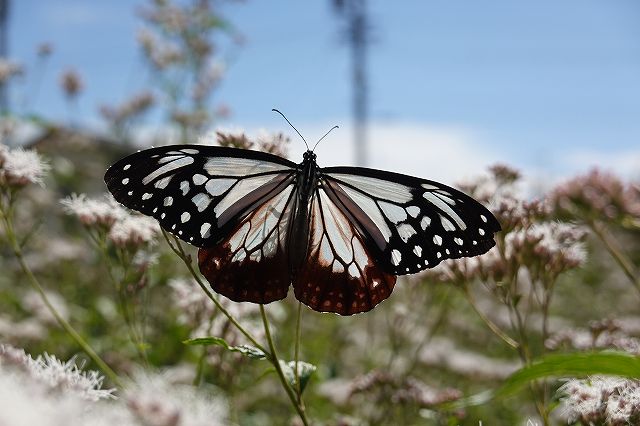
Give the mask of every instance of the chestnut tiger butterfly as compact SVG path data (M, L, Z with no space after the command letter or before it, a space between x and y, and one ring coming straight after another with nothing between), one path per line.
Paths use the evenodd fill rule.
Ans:
M488 209L464 193L440 183L397 173L361 167L318 167L314 151L307 149L300 164L276 155L244 149L199 145L172 145L143 150L123 158L110 167L105 174L106 185L117 201L129 208L155 218L166 231L199 248L198 261L200 271L216 292L232 300L265 304L285 298L291 284L298 300L316 311L350 315L368 311L390 296L398 275L412 274L435 266L444 260L481 255L495 245L493 234L502 228Z

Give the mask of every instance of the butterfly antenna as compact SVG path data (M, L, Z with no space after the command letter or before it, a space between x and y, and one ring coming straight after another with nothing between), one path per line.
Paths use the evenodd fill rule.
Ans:
M330 133L335 129L339 128L339 126L337 125L333 127L328 131L328 132L317 141L312 150L313 151L314 151L318 144Z
M302 139L305 144L307 148L308 151L309 149L309 147L306 141L299 131L295 128L282 112L277 109L273 108L272 111L275 112L276 112L282 116L287 122L297 133Z

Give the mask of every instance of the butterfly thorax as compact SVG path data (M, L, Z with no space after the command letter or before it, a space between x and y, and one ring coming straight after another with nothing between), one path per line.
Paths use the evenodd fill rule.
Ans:
M316 154L311 151L306 151L304 155L302 163L298 165L297 182L298 190L295 201L293 219L290 224L289 241L291 249L289 255L289 259L291 270L294 276L299 268L307 258L309 235L309 215L318 178L318 167L316 161Z

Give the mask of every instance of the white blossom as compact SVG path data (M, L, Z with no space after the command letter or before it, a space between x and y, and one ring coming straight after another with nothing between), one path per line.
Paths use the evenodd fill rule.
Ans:
M120 247L135 246L151 243L160 230L158 223L152 218L144 216L129 216L114 223L109 232L108 237L111 242Z
M2 153L2 160L0 170L1 177L0 181L10 186L15 186L20 187L32 183L42 184L43 177L50 167L44 160L42 160L38 153L32 150L25 150L21 148L10 150L4 150Z
M60 201L66 213L77 216L82 223L87 226L98 225L112 226L116 221L124 219L128 214L125 209L114 200L111 196L107 195L101 199L89 198L84 194L74 194Z

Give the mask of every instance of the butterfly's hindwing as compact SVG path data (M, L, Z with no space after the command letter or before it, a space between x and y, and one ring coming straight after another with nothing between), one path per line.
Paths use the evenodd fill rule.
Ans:
M259 152L195 145L186 145L177 147L163 147L142 151L125 158L114 164L105 174L105 182L116 200L128 207L157 219L162 227L188 242L199 247L209 247L218 243L235 226L237 221L258 205L261 199L268 198L291 184L296 164L276 156Z
M293 282L296 298L316 311L331 312L346 315L369 311L391 294L396 280L395 276L383 271L377 264L369 246L355 224L334 202L323 188L318 188L315 193L310 214L309 240L306 261L296 275Z
M256 303L269 303L286 297L291 281L289 269L287 239L289 226L293 213L293 202L296 192L292 186L288 186L286 189L267 199L261 200L260 205L239 223L219 245L209 248L201 248L197 257L201 273L205 276L215 291L235 301L248 301Z
M435 182L389 172L360 168L335 167L323 169L324 184L336 194L345 193L360 210L365 212L376 227L373 232L379 231L383 236L369 235L371 240L375 240L376 248L383 253L379 261L385 270L396 275L410 274L435 266L443 260L471 256L484 253L494 245L493 234L501 229L498 223L486 208L462 192ZM371 232L372 226L366 226L364 232ZM354 210L343 203L342 208Z

